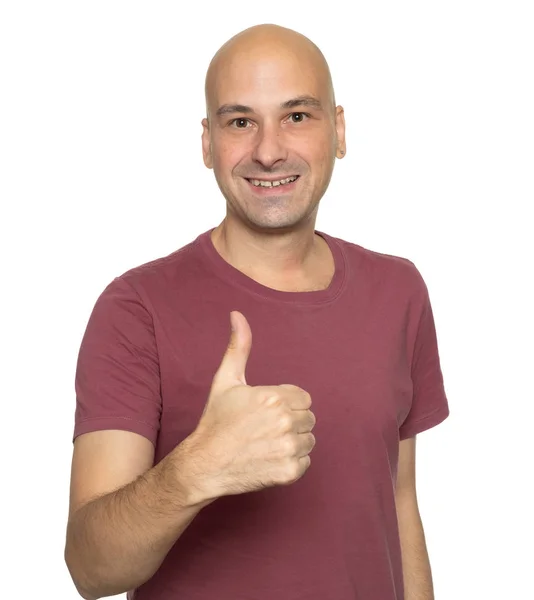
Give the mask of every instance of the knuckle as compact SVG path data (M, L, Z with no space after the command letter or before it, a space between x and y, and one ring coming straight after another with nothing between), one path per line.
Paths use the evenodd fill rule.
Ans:
M293 423L292 419L290 415L285 412L279 416L277 420L278 422L278 430L283 433L287 433L291 431L293 427Z
M298 451L298 442L295 436L287 435L282 443L282 446L284 451L284 455L292 457L296 455Z
M300 467L297 461L292 461L289 466L287 472L290 481L294 481L298 479L301 476Z
M298 459L293 461L290 468L290 472L291 480L295 481L302 477L303 473L305 472L308 467L308 461L304 459Z
M279 393L273 392L268 393L263 399L264 404L270 407L278 407L282 406L283 402L283 398L282 397Z
M297 460L289 460L284 466L281 470L279 474L278 481L279 484L288 484L292 483L298 479L301 476L299 464Z

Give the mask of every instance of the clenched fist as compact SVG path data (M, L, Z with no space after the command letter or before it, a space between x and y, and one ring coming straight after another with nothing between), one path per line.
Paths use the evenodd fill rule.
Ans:
M231 313L232 331L228 346L219 368L214 376L208 400L198 425L192 436L195 441L195 463L205 494L211 498L254 491L271 486L291 484L301 478L310 465L309 454L315 444L315 436L311 433L316 421L310 409L311 397L305 390L290 384L252 387L246 384L245 371L252 343L252 333L246 318L235 310Z

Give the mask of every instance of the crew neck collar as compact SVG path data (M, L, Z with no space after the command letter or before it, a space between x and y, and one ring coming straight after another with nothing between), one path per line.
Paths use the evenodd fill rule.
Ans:
M275 290L256 281L228 263L217 251L211 238L211 234L215 227L214 227L198 236L197 241L202 249L204 254L213 268L214 273L231 285L236 286L262 298L290 304L322 304L330 302L336 299L342 291L346 277L347 264L343 250L337 239L323 232L317 230L313 232L325 240L331 250L335 265L334 275L327 289L312 291L296 292Z

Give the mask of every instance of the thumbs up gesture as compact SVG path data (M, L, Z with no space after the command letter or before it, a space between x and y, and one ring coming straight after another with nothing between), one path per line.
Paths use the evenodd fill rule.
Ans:
M207 496L213 499L220 496L239 494L277 485L291 484L301 478L310 465L309 453L315 445L315 436L311 433L316 421L310 409L312 399L306 391L294 385L250 386L246 383L245 372L252 342L252 333L246 318L235 310L231 315L232 331L229 343L221 363L213 379L209 397L198 425L192 436L195 440L196 470Z

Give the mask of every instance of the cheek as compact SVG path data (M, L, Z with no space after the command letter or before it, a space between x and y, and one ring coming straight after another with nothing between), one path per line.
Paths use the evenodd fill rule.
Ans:
M212 156L214 169L220 173L222 177L230 176L232 170L239 161L241 153L234 145L223 142L212 145Z
M315 180L321 182L329 178L333 165L335 153L328 145L327 140L325 143L320 146L318 144L318 150L308 157L309 163L311 165Z
M335 156L335 143L332 138L331 131L313 131L299 140L300 154L308 163L317 169L326 169L331 164L333 156Z

